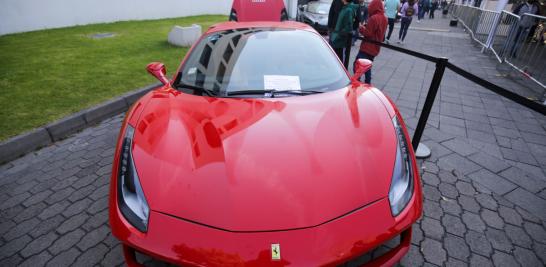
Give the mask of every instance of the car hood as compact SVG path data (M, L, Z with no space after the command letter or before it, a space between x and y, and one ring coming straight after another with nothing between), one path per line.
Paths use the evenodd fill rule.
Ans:
M348 88L320 94L280 98L254 99L217 98L189 95L171 89L154 91L135 128L133 155L137 170L145 195L152 210L212 227L232 231L269 231L295 229L318 226L388 196L396 148L396 139L390 115L371 89L362 87L358 89Z

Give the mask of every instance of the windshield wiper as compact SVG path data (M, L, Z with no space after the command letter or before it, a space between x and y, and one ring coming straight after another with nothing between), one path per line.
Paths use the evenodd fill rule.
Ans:
M246 95L263 95L267 97L272 97L273 99L276 95L280 94L280 95L284 94L295 95L306 95L319 93L323 93L322 91L306 90L278 90L273 89L269 90L244 90L227 92L227 96Z
M179 83L177 86L177 88L185 88L195 90L202 92L203 92L209 96L215 96L216 94L214 91L201 87L193 85L183 84L185 83Z

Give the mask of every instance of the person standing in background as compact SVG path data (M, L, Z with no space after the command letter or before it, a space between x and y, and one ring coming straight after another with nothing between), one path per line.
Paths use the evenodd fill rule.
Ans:
M398 43L403 43L410 25L412 21L412 17L418 12L419 12L419 8L417 4L416 4L414 0L408 0L402 7L400 12L402 17L401 20L401 27L399 33L399 38Z
M334 49L340 60L344 65L347 70L349 61L351 44L352 40L352 30L355 17L356 13L356 6L349 0L342 0L343 7L339 13L336 25L334 30L331 36L331 44Z
M334 32L338 18L340 12L343 7L343 5L342 0L333 0L333 1L330 7L328 17L328 25L327 23L329 34L329 41L331 45L332 43L332 33Z
M364 4L364 0L355 0L354 2L357 6L357 11L353 27L353 35L352 46L354 46L358 36L359 35L358 30L360 25L367 22L368 18L368 9L367 5Z
M379 54L380 50L380 46L365 41L368 40L379 42L383 41L385 37L385 33L387 29L387 19L385 15L384 5L381 0L372 0L368 7L369 14L369 18L367 24L360 25L359 32L363 35L364 39L361 44L359 52L355 60L362 59L368 59L373 61L375 57ZM365 74L365 83L370 84L371 82L371 73L372 75L371 68ZM354 70L354 64L353 67Z
M433 0L431 4L431 7L429 15L429 19L434 19L434 13L435 11L438 7L438 0Z
M385 0L385 10L388 21L388 33L386 37L386 42L389 43L390 38L393 31L396 18L397 15L400 7L399 0Z

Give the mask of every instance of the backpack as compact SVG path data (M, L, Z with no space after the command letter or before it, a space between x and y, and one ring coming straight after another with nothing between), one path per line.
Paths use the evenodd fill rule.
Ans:
M413 5L410 6L408 3L408 8L406 9L405 14L406 17L410 17L413 16L415 11Z

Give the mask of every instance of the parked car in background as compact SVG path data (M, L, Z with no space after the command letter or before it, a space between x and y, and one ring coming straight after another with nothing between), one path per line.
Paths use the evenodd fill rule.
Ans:
M304 5L299 5L298 8L297 21L305 23L313 27L317 31L322 34L327 34L328 30L328 15L332 0L320 0L316 1L311 1Z
M288 14L285 7L283 0L234 0L229 18L230 21L246 22L257 21L283 21L288 20Z

